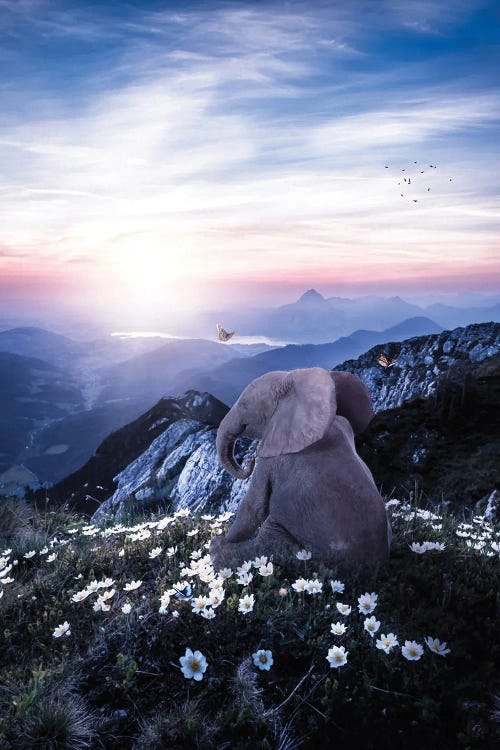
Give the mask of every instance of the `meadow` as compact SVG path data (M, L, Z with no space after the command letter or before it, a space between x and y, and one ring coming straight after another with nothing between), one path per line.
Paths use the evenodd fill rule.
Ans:
M392 498L386 501L393 532L390 564L386 567L341 565L332 569L310 557L309 550L298 550L295 560L264 559L247 561L237 570L214 571L208 552L210 539L228 529L232 514L198 514L166 508L152 516L131 517L119 524L98 527L64 510L34 513L24 504L0 503L0 748L70 750L88 748L155 750L166 748L280 748L427 748L480 750L497 744L500 718L498 675L498 566L500 527L463 510L458 517L444 507L424 508L422 499Z

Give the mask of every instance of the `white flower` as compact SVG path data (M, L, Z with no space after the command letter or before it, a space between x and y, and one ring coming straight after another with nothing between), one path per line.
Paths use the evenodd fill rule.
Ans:
M131 612L132 606L130 603L127 602L122 605L121 609L124 614L128 614Z
M191 537L195 536L199 533L199 529L194 529L194 530L187 532L186 535L187 537Z
M47 562L50 562L48 563L55 561L55 560L57 557L57 553L51 553L47 558Z
M332 668L338 668L346 664L347 660L347 654L350 652L346 652L344 646L334 646L328 650L328 654L326 658L329 662Z
M415 641L410 641L406 640L404 645L401 649L403 655L406 659L411 660L419 660L423 653L423 647Z
M331 630L332 634L337 635L343 635L346 631L346 626L340 622L336 622L331 625Z
M108 577L100 582L99 581L98 587L101 588L107 588L111 586L115 583L114 579Z
M191 553L190 558L193 560L197 560L201 558L202 556L202 551L200 550L195 550Z
M219 576L223 579L225 580L231 577L233 573L232 569L228 568L222 568L219 572Z
M246 614L252 611L254 606L254 595L250 594L245 596L239 600L238 611Z
M386 507L388 507L395 506L400 504L400 501L396 499L391 499L386 503Z
M112 598L113 597L115 593L115 589L111 589L104 592L99 598L100 598L104 601L105 601Z
M162 550L162 548L160 547L155 547L150 551L149 556L152 560L153 559L157 557L161 554Z
M215 608L221 604L225 596L225 592L221 589L212 588L210 594L208 598L210 603L213 608Z
M68 622L66 620L65 622L59 625L55 628L53 632L53 636L54 638L58 638L64 635L69 636L71 635L70 627Z
M211 619L215 618L215 613L213 608L211 607L206 607L205 609L200 612L200 615L206 619Z
M91 592L86 589L85 589L74 594L71 598L72 601L76 603L80 602L84 600L89 596Z
M207 663L206 659L200 651L196 651L193 653L191 649L187 648L184 657L180 657L181 671L187 679L193 679L197 681L202 681L203 675L207 668Z
M98 596L97 600L96 601L93 606L93 610L97 612L99 611L103 611L105 612L110 610L110 605L107 604L102 596Z
M39 553L40 555L44 555L48 554L49 550L49 548L47 547L45 547L41 549Z
M305 589L307 593L314 595L322 592L322 583L317 579L312 580L307 581L306 589Z
M312 555L312 552L308 550L302 549L303 550L299 550L296 554L297 559L305 561L311 559Z
M370 618L366 618L364 622L364 628L370 635L373 639L374 634L379 630L380 626L380 621L376 620L375 616L371 616Z
M261 649L252 654L252 656L254 665L256 666L261 670L265 670L269 671L274 662L271 650L265 650Z
M250 561L244 561L241 566L237 568L237 575L240 576L250 571L252 567L252 562Z
M177 546L174 547L170 547L168 548L166 553L168 557L174 556L177 551Z
M172 617L177 619L179 616L179 612L176 610L172 612Z
M35 549L24 554L23 557L27 559L31 559L36 553Z
M138 589L142 584L141 580L137 581L133 580L131 582L126 584L123 589L125 591L130 591Z
M252 563L255 568L259 568L266 565L268 561L268 557L266 556L262 556L260 557L256 557L253 561Z
M193 598L191 602L192 611L198 614L206 607L209 602L208 598L204 596L198 596L200 597Z
M426 552L428 549L428 543L426 542L421 543L415 542L413 542L410 546L411 551L412 551L418 554L422 554Z
M381 650L382 650L386 653L390 653L388 652L399 643L394 633L390 633L386 635L382 634L376 642L376 647Z
M307 580L303 578L299 578L291 585L294 590L298 592L304 592L306 589L308 582Z
M331 580L330 582L333 594L334 593L343 593L345 588L345 584L338 580Z
M0 583L5 584L13 583L15 579L11 577L6 577L8 578L0 578Z
M175 513L174 512L174 517L188 517L190 514L190 510L186 508L182 509L181 509Z
M340 614L347 616L351 613L351 607L348 605L340 602L336 602L336 607Z
M269 563L261 565L259 568L259 573L262 577L266 577L272 575L273 573L273 564L274 563L270 562Z
M424 639L428 647L432 652L442 656L444 656L452 651L448 647L446 642L441 643L438 638L432 638L429 636Z
M125 551L123 547L118 553L118 556L123 557L125 555Z
M377 605L377 601L378 597L373 591L370 595L368 592L358 597L358 611L361 613L369 614L374 611L374 610Z
M248 572L244 573L242 573L237 579L237 583L241 585L247 585L252 581L253 577L252 573Z

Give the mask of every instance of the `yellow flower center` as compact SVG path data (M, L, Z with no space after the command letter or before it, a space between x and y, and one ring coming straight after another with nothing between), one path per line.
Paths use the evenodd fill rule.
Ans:
M261 654L259 657L259 661L262 663L266 663L267 662L267 658L265 654Z
M191 670L196 671L198 668L198 663L196 660L192 660L190 664L190 666Z

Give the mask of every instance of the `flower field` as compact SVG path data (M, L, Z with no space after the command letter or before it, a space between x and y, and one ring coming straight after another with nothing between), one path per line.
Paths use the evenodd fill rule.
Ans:
M101 528L62 512L41 514L13 525L10 534L0 538L0 747L68 749L91 748L150 750L166 748L387 748L493 748L498 726L498 600L499 529L477 516L457 518L393 499L387 503L393 531L391 558L388 568L341 566L329 569L299 548L294 561L262 558L246 561L237 569L213 570L208 552L210 539L228 529L232 514L194 516L186 509Z

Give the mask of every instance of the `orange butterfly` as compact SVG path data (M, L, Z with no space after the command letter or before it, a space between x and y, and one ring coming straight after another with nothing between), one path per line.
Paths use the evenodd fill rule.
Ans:
M390 362L384 353L380 353L378 357L378 363L384 368L388 368L393 366L398 360L398 358L395 359L391 361Z
M220 341L226 342L235 335L236 331L231 332L227 332L220 324L216 324L217 329L218 337Z

